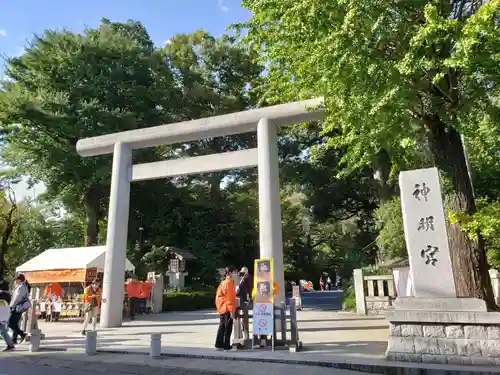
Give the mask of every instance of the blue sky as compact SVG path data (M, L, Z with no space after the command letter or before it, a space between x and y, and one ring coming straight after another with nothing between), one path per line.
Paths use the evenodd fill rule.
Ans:
M83 31L86 26L93 27L99 25L100 19L104 17L114 21L125 21L129 19L141 21L150 33L152 39L157 45L161 45L174 34L191 32L202 28L216 36L221 35L230 23L247 20L250 16L247 10L241 7L241 0L151 0L147 1L131 0L99 0L75 1L49 0L45 1L35 0L5 0L0 2L0 55L12 56L21 54L26 43L34 34L43 32L44 28L57 29L65 28L76 31Z
M246 9L241 8L241 0L151 0L147 1L131 0L99 0L75 1L49 0L45 1L35 0L2 0L0 4L0 56L17 56L23 53L23 48L33 35L42 33L46 29L60 29L64 28L79 32L83 31L85 27L94 27L98 26L102 17L115 21L137 20L144 24L155 44L161 45L173 35L180 33L188 33L202 28L215 36L220 36L231 23L248 20L250 15ZM17 198L21 199L26 196L38 195L45 189L40 185L35 187L35 191L27 189L26 181L22 181L16 188ZM0 79L2 78L3 62L0 61Z

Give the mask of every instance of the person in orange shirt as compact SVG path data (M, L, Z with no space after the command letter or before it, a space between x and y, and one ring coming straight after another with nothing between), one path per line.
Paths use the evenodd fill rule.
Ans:
M93 331L96 331L98 310L101 303L102 292L99 284L99 280L95 279L92 284L85 288L83 299L83 301L85 304L85 315L84 326L82 331L82 335L86 335L86 329L92 318Z
M61 297L62 299L62 288L60 284L58 283L51 283L47 285L45 289L45 297L49 297L50 298L52 294L53 294L58 297Z
M126 291L129 299L129 314L131 320L134 320L135 315L138 311L138 302L141 297L142 288L140 283L134 276L128 283L126 287Z
M140 305L139 311L143 314L147 313L148 307L148 301L150 300L151 296L152 283L145 281L146 282L141 282L141 294L139 303Z
M233 321L236 313L236 288L233 281L236 271L233 267L226 267L223 281L220 284L217 289L215 299L217 312L220 316L220 320L215 343L216 350L231 350L231 337L233 325Z

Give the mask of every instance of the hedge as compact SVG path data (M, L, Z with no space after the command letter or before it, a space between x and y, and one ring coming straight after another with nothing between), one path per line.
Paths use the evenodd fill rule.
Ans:
M190 311L210 309L215 309L215 291L209 290L204 291L168 291L163 296L163 311Z

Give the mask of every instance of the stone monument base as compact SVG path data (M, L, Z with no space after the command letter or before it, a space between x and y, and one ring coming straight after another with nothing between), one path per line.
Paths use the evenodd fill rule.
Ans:
M393 311L388 311L387 315L390 324L388 346L386 353L386 358L391 361L417 362L447 364L500 365L500 313L487 311L484 300L472 298L397 298Z

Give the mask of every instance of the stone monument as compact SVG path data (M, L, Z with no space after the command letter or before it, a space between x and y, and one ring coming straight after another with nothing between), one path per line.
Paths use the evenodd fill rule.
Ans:
M402 172L399 179L405 236L410 266L411 277L415 297L456 297L456 293L447 236L445 219L437 168L431 168L412 171Z
M437 168L431 168L401 172L399 180L404 227L414 293L414 297L400 297L395 301L394 309L388 312L388 319L390 324L388 345L386 356L388 360L435 363L464 364L500 364L500 314L495 312L487 312L485 301L474 298L457 298L448 242L444 212Z

